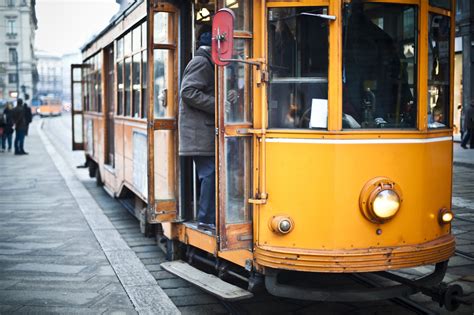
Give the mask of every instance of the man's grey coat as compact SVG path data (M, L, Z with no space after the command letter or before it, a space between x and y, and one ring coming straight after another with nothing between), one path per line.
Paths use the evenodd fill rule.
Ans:
M194 57L189 63L184 71L180 94L179 117L179 154L186 156L211 156L215 155L215 88L214 65L211 58L210 51L210 47L205 46L198 49Z

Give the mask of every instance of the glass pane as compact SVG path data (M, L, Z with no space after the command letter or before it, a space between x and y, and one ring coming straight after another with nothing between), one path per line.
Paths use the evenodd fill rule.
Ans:
M136 54L133 56L132 75L132 82L133 104L133 117L137 118L139 117L140 103L140 92L141 88L140 81L140 69L141 65L140 62L141 54Z
M82 69L80 68L73 68L73 81L81 81L82 77Z
M147 23L146 21L142 23L141 27L142 43L142 47L145 48L147 47Z
M126 116L130 116L131 112L131 107L130 109L131 102L130 98L131 94L131 80L130 76L131 72L131 58L126 58L125 60L124 81L124 115Z
M251 221L248 199L251 195L250 178L250 137L232 137L225 139L226 171L226 223L241 223Z
M170 61L169 55L171 51L165 50L155 50L154 53L154 98L153 98L155 118L166 117L167 115L168 91L168 65Z
M155 190L155 199L160 200L172 199L175 197L174 192L174 178L175 161L174 156L175 152L174 143L175 145L174 136L174 132L170 130L156 130L154 133L154 154Z
M249 5L248 0L224 0L224 7L231 9L234 12L235 16L234 29L238 31L250 31L251 29L250 25L251 17L249 13Z
M132 32L130 32L126 34L124 38L124 55L126 56L131 54L132 50L131 33Z
M269 9L268 15L269 61L270 81L268 94L269 128L309 128L312 104L316 102L326 103L326 111L319 109L315 113L311 127L327 128L328 60L328 23L316 17L303 14L327 14L327 9L314 7L303 7L299 8L281 8ZM324 122L325 126L319 126L315 124L316 118Z
M82 120L82 116L81 114L78 114L74 115L74 142L77 143L82 143L83 141L83 131Z
M78 111L82 110L82 98L81 100L82 94L82 83L74 83L73 87L73 91L74 95L73 96L73 103L74 107L73 109Z
M346 7L344 18L346 22L343 33L344 40L343 73L343 128L347 129L356 128L416 128L417 114L417 101L416 97L417 77L417 13L416 6L392 4L372 4L352 3L352 8Z
M97 110L98 112L102 112L102 85L101 75L100 68L97 74L96 90L97 104Z
M446 9L451 9L451 0L431 0L429 1L430 5Z
M133 34L132 35L133 41L132 46L133 52L135 52L141 49L141 29L140 25L133 30Z
M117 50L116 48L117 54L117 59L119 59L123 57L123 38L119 38L121 39L117 40Z
M154 43L158 43L163 44L169 43L168 33L169 35L170 33L170 29L169 31L170 23L170 13L164 12L156 12L154 16Z
M117 65L117 93L118 91L117 100L117 114L122 116L123 112L123 93L124 89L123 78L123 62L119 62Z
M428 64L429 69L428 74L428 127L431 128L443 128L449 126L450 112L450 18L442 15L430 14L429 17Z
M224 94L226 98L225 103L225 123L249 122L251 120L250 115L250 99L249 95L250 91L250 66L246 64L234 62L225 67L224 76ZM245 46L246 40L242 39L236 39L234 42L234 54L233 58L245 59L247 57Z
M148 116L148 103L147 84L147 64L148 66L147 59L147 53L146 51L142 53L142 117L145 118Z

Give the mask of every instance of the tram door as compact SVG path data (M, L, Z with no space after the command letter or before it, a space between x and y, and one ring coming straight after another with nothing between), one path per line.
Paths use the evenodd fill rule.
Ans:
M84 150L83 131L83 109L84 111L83 103L82 92L84 85L83 73L84 65L77 64L73 64L71 67L71 101L72 135L72 150Z
M107 77L105 84L106 108L105 112L106 126L106 146L105 163L113 167L115 165L114 161L115 143L114 121L115 105L115 96L114 89L115 83L114 60L114 53L113 44L105 49L105 74Z
M216 67L218 74L218 163L219 216L220 250L243 249L250 249L252 242L252 228L251 205L247 202L251 195L251 165L252 153L251 149L252 139L248 129L252 128L251 93L251 68L248 64L232 62L224 67ZM236 0L238 1L225 2L235 15L234 46L234 54L233 58L246 59L251 56L252 35L251 30L251 2L247 0Z
M177 76L177 62L178 30L177 26L178 20L178 11L176 7L168 3L159 2L155 0L150 0L148 8L148 61L148 70L151 80L149 80L150 96L148 119L148 145L150 149L148 161L149 177L149 202L153 207L149 214L149 222L164 222L176 220L178 210L177 195L177 164L178 156L176 144L177 134L178 91Z

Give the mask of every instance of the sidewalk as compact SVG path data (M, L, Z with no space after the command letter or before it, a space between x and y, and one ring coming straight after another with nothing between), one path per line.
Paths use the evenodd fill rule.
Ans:
M174 308L161 293L153 278L118 234L106 217L97 213L98 206L46 138L37 128L40 121L36 120L30 127L30 135L26 138L25 149L31 154L24 156L16 156L10 153L0 153L0 177L2 181L0 188L0 313L81 313L92 314L113 313L130 314L143 313L161 313ZM149 301L140 300L141 293L152 294L163 299L159 305L155 305L156 299Z
M457 166L462 166L472 168L474 168L474 149L465 149L461 148L460 143L458 142L454 142L453 147L453 155L454 165Z

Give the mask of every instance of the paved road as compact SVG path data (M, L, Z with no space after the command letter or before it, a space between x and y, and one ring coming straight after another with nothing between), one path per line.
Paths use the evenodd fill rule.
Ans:
M122 311L126 313L135 313L134 308L120 282L91 232L86 230L79 234L86 239L76 242L74 227L84 220L73 201L67 195L52 196L50 192L61 188L49 185L50 175L57 172L51 162L37 159L43 149L41 141L33 136L27 139L27 146L32 154L24 159L35 168L39 168L39 177L46 180L45 185L40 185L44 199L58 200L42 207L35 197L25 199L29 206L23 207L25 215L16 222L26 232L19 235L18 230L5 221L17 216L15 209L2 211L12 205L17 207L18 196L3 200L6 188L0 186L0 228L0 314L12 311L32 312L41 311L64 313L72 307L79 313L93 313ZM405 314L412 313L401 306L388 302L364 303L311 303L294 300L276 298L265 294L259 294L254 299L235 304L225 305L215 298L199 290L161 269L159 263L165 260L164 254L158 250L154 239L146 238L141 235L136 220L115 200L111 198L88 177L86 169L75 170L79 179L132 250L183 314L224 314L231 313L254 314L314 314L374 314L378 313ZM72 295L76 289L80 291L82 287L66 288L61 292L71 296L66 305L39 297L28 298L29 293L25 294L21 293L22 287L14 287L22 283L32 291L41 291L44 277L55 277L55 281L48 289L55 297L70 280L63 281L51 270L41 270L52 260L56 264L62 260L54 258L61 255L66 247L70 255L75 255L74 263L67 259L66 267L84 264L87 268L72 275L79 278L82 272L89 271L94 265L101 264L113 275L92 275L92 280L96 277L110 281L105 287L115 289L112 293L104 289L86 287L80 292L97 295L83 303ZM460 220L455 221L453 230L458 238L458 248L464 252L474 253L474 168L470 168L468 152L463 152L468 167L455 167L453 195L453 204ZM69 118L65 117L44 120L44 131L53 142L57 150L73 167L84 162L82 152L70 153ZM12 248L17 238L23 247L35 246L39 241L37 229L45 228L50 225L50 243L57 242L56 246L46 250L45 261L32 258L34 271L20 271L16 274L10 271L4 272L4 266L22 265L21 260L33 253L41 251L37 249L27 252L14 252L23 249ZM460 283L467 292L474 292L474 261L455 256L451 261L446 281ZM14 193L18 194L28 182L18 181L21 165L14 165L17 157L9 156L7 160L0 156L0 177L5 176L2 172L4 161L10 161L8 165L16 170L9 177L11 181L19 183ZM63 205L79 218L50 218ZM436 313L445 313L424 296L418 295L412 298L432 309ZM27 210L37 207L46 209L43 215L32 218L27 216ZM463 307L456 314L473 314L474 307ZM31 284L28 274L39 274L35 282ZM95 248L89 252L80 248L85 244L96 244L87 246ZM10 298L9 303L4 303L2 294ZM415 273L420 270L411 270L407 272ZM56 186L64 186L64 181ZM94 285L101 282L93 280ZM121 302L116 304L114 298ZM58 232L61 237L58 242ZM58 245L63 242L67 245Z

